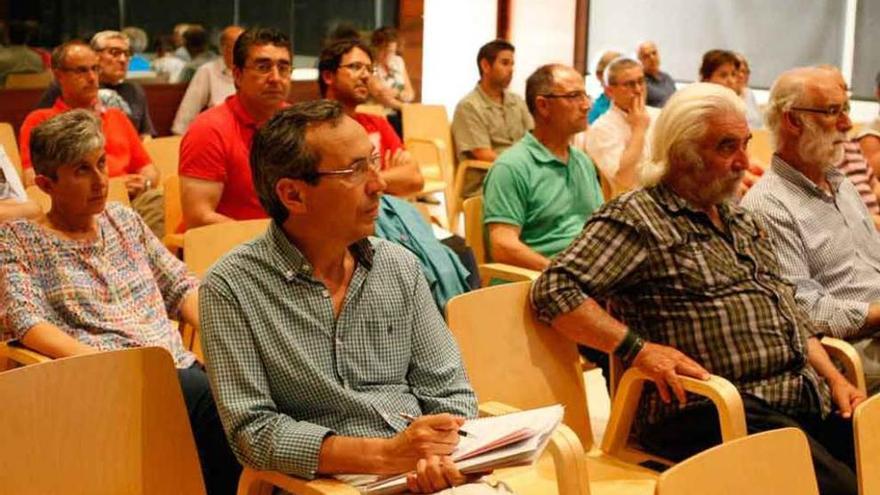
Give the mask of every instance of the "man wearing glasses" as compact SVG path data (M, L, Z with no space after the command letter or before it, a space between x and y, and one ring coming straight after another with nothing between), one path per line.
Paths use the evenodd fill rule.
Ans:
M381 156L382 170L381 174L387 185L387 193L397 196L409 196L422 190L424 181L417 163L407 151L403 149L401 140L385 117L357 112L356 107L360 104L365 103L369 97L369 82L373 75L373 63L371 51L364 43L357 39L344 39L335 42L321 52L319 59L319 89L322 97L340 102L346 114L362 125L367 132L372 143Z
M53 75L60 88L60 94L51 108L37 109L30 113L21 126L19 143L25 186L33 185L35 174L31 164L29 143L32 129L42 122L68 110L82 108L95 111L101 119L105 142L106 164L109 177L124 177L133 209L138 212L154 233L164 235L163 197L156 189L159 181L159 173L144 148L138 133L125 113L117 108L108 108L98 99L100 65L98 56L91 47L80 40L72 40L61 45L52 52Z
M646 106L646 79L641 65L638 61L628 58L622 57L610 63L606 70L606 91L612 102L611 108L592 124L586 135L585 151L596 163L606 180L610 183L612 196L616 196L637 187L639 183L639 171L641 164L649 160L651 152L650 144L652 124L659 112L656 108Z
M273 222L264 236L248 243L213 267L200 290L201 333L215 397L231 447L243 464L259 470L281 471L304 479L346 473L385 475L407 473L407 488L414 493L433 493L470 481L449 461L464 419L477 414L476 399L467 379L456 344L434 305L417 259L401 246L372 237L385 182L379 170L379 159L365 129L335 101L319 100L300 103L277 113L254 137L252 155L256 193ZM480 484L473 493L507 493ZM410 424L403 416L417 417Z
M259 219L267 216L257 198L251 177L250 156L251 141L255 132L279 110L286 106L292 68L292 54L288 37L275 29L256 28L247 30L238 37L233 48L233 77L238 91L224 102L201 113L193 121L182 140L179 169L184 221L188 228L234 220Z
M535 270L544 270L549 264L550 258L565 248L580 233L586 220L604 202L596 170L588 157L569 144L571 137L587 128L586 118L591 102L585 91L583 76L569 66L551 64L538 68L526 81L526 102L535 124L534 129L497 158L487 176L484 186L484 223L488 229L492 260Z
M860 353L863 362L869 393L880 389L880 341L876 333L880 327L880 238L870 215L853 184L834 166L842 161L851 125L847 92L834 72L821 68L800 68L783 73L772 86L766 116L768 128L774 134L777 145L771 166L743 198L742 206L762 216L776 248L783 274L796 286L797 301L808 313L823 333L850 341Z
M98 55L100 68L99 77L99 98L104 106L118 108L126 113L141 136L155 136L156 132L150 117L148 102L144 90L139 84L125 80L131 53L129 39L121 32L108 30L99 32L92 37L90 44L92 48ZM55 80L47 89L37 104L37 108L50 108L61 94L59 84Z

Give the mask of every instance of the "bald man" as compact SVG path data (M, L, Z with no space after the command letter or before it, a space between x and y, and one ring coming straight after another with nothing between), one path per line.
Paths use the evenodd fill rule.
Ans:
M653 107L662 108L666 101L676 90L675 84L671 76L664 72L660 71L660 56L659 51L655 43L647 40L639 45L637 51L637 56L643 67L645 79L647 86L647 96L646 105Z
M225 99L235 93L235 88L232 75L233 59L232 53L235 42L243 31L241 27L232 25L225 28L220 36L220 47L222 56L199 67L194 75L180 104L172 126L172 133L179 135L184 134L195 116L205 108L212 107L223 103Z

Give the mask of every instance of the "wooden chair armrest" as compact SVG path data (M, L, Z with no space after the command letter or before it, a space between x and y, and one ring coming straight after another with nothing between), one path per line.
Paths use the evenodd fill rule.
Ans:
M547 450L553 459L559 495L589 495L587 465L583 446L576 434L566 424L560 424L554 432L547 446ZM521 411L520 409L500 402L491 401L479 404L480 416L497 416Z
M184 235L180 233L170 234L165 235L163 239L163 243L167 248L173 252L175 252L183 248L184 244Z
M11 340L6 342L0 342L0 361L8 360L23 366L28 365L52 361L52 358L31 350L24 347L16 340Z
M624 373L616 390L611 410L611 416L603 439L602 450L613 457L624 457L632 425L645 382L651 380L643 372L635 368L630 368ZM747 435L744 407L737 389L730 381L712 374L708 380L704 381L687 377L681 377L682 383L686 391L703 396L712 401L718 410L722 439L723 443Z
M359 491L352 486L337 480L329 478L320 478L310 481L273 471L259 471L245 466L241 475L236 495L271 495L273 491L272 487L276 487L297 495L358 495Z
M481 281L485 287L493 279L497 279L509 282L528 281L533 281L540 275L539 271L532 270L502 263L487 263L478 266Z
M846 378L861 391L867 395L867 391L864 371L860 356L852 345L845 341L840 339L829 337L823 337L821 340L823 347L830 357L840 363L844 368L843 372Z

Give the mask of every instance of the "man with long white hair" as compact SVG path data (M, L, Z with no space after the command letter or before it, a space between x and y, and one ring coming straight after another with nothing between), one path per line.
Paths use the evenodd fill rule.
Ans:
M796 298L823 333L851 341L862 356L869 392L880 390L880 339L876 336L880 327L880 239L871 216L855 187L836 166L842 160L852 124L848 115L849 101L845 89L834 72L824 68L799 68L784 73L772 86L767 113L767 125L775 137L776 151L771 166L762 178L744 197L743 207L762 217L776 247L782 272L796 287Z
M679 375L707 379L710 373L724 377L735 385L742 396L749 434L788 426L800 427L809 438L821 494L857 494L850 415L865 396L836 370L818 339L820 332L795 301L793 287L782 277L772 243L758 221L730 201L748 167L746 147L750 137L743 101L731 90L718 85L697 83L673 94L657 119L652 146L653 165L642 169L645 187L622 195L591 216L580 236L558 256L532 286L531 301L540 319L578 343L617 355L626 364L646 373L657 386L645 388L635 432L644 446L663 457L681 460L721 441L716 410L704 399L686 396ZM613 317L598 300L610 302Z

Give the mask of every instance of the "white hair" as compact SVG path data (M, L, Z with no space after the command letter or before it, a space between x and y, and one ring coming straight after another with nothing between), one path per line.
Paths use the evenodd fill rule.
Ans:
M102 50L106 41L112 39L119 39L125 42L127 48L130 46L129 38L119 31L111 30L106 30L96 33L91 39L90 44L92 49L96 51Z
M782 116L803 99L806 89L806 69L799 68L787 71L777 78L770 90L770 94L764 116L767 128L770 132L772 144L775 148L780 142Z
M664 106L654 126L652 145L652 154L650 162L643 164L640 173L640 183L646 187L653 186L664 180L670 171L670 164L698 163L700 158L697 152L697 144L706 134L708 130L707 120L712 116L729 113L734 113L745 118L746 107L742 99L731 90L721 85L709 83L694 83L674 93Z

